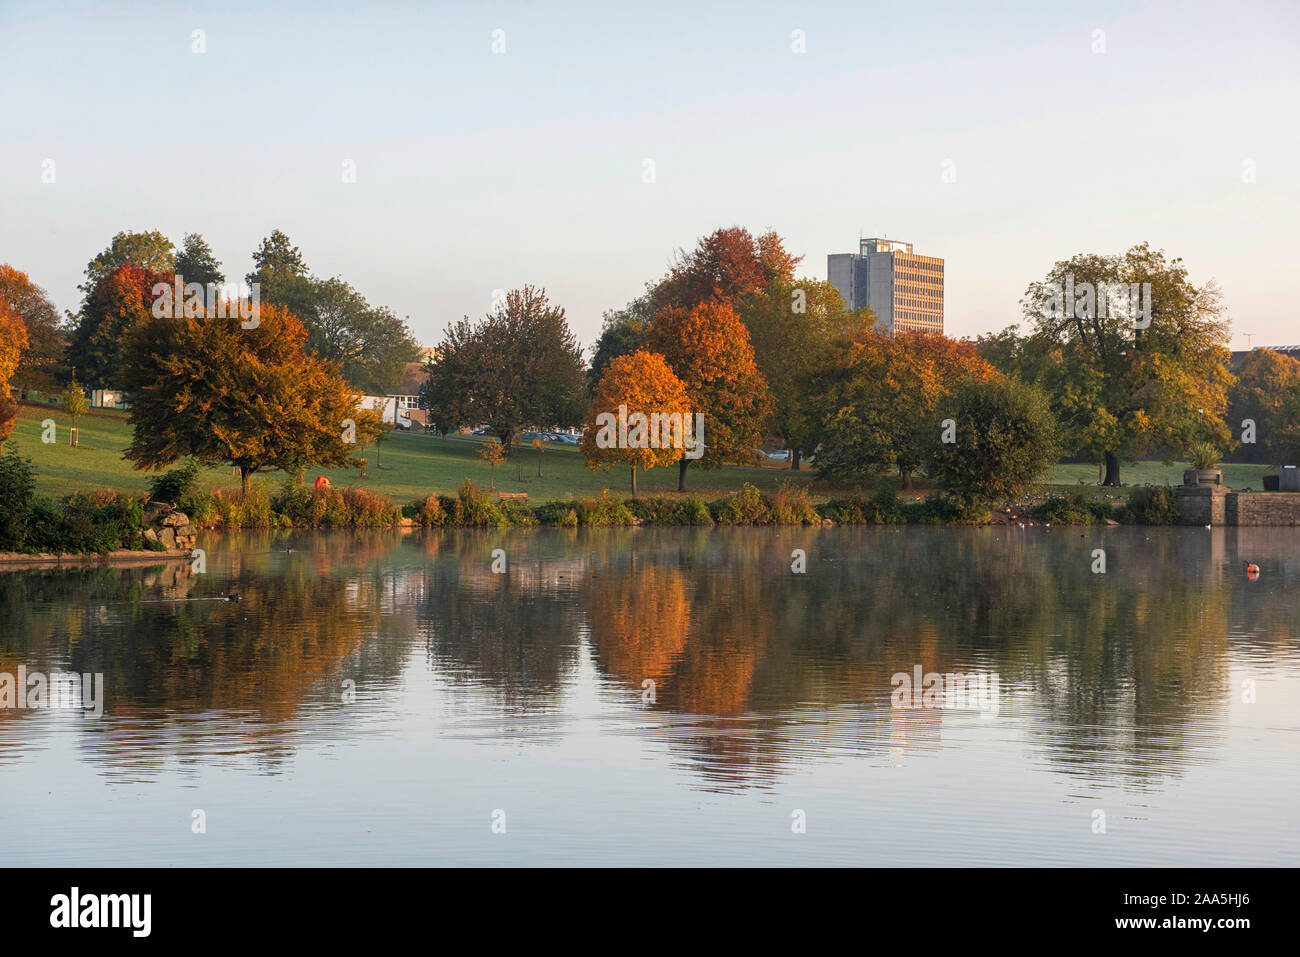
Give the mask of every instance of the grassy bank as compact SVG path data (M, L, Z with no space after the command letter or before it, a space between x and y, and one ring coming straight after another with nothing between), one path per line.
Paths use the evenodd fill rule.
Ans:
M57 499L96 486L126 493L144 493L154 475L134 470L121 456L132 436L125 413L98 409L80 419L80 446L74 449L67 444L68 417L55 409L29 405L22 407L13 440L37 468L38 493ZM432 493L454 495L466 478L485 488L494 479L491 467L477 456L483 440L468 436L444 438L421 433L395 433L384 443L381 466L373 446L367 452L369 478L361 479L356 470L336 469L312 470L309 480L322 473L336 486L354 486L400 503L423 499ZM495 488L510 493L526 493L533 503L600 497L605 490L620 498L628 491L628 470L620 467L608 472L590 470L576 448L550 443L540 456L530 448L519 450L520 477L514 462L495 468ZM814 503L827 503L853 494L855 490L816 482L811 471L794 472L785 467L755 468L730 467L706 471L693 467L688 473L688 494L712 501L734 492L747 483L767 493L790 483L807 488ZM1124 490L1098 490L1096 466L1061 463L1055 469L1041 494L1064 494L1082 488L1089 497L1117 504L1128 498ZM1140 462L1122 466L1123 481L1134 486L1181 484L1184 465ZM643 496L676 496L677 470L654 469L638 476L639 489ZM1265 466L1224 464L1225 483L1232 487L1261 489ZM204 469L198 483L204 488L228 492L238 488L238 478L227 469ZM42 419L55 419L59 442L48 445L40 441ZM270 474L257 479L269 496L283 483L284 475ZM916 496L932 489L924 480L917 481Z

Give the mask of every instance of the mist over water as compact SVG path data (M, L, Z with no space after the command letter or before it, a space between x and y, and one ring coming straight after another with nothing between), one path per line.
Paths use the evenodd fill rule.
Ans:
M207 574L191 575L188 565L0 572L0 669L104 674L104 714L99 719L68 710L0 710L0 828L25 837L9 851L12 864L893 864L1280 865L1300 859L1293 808L1300 779L1300 739L1292 705L1300 693L1300 529L969 529L912 528L520 530L343 533L249 532L206 536ZM996 707L892 707L893 675L920 673L996 676ZM806 572L791 572L793 549L806 551ZM493 549L505 551L506 574L492 573ZM1093 573L1096 548L1106 549L1106 573ZM204 811L206 833L191 832L194 810ZM1261 565L1259 580L1246 580L1244 560ZM493 812L504 811L505 833L492 833ZM791 832L796 811L806 817L806 833Z

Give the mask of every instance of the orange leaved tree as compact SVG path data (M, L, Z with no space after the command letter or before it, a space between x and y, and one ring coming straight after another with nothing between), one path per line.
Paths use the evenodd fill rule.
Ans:
M0 443L4 442L12 432L16 421L17 407L11 396L10 380L18 368L21 354L28 344L28 338L26 326L20 314L13 308L5 297L0 296Z
M231 464L239 469L244 493L249 493L252 474L281 469L292 476L308 465L353 466L352 452L375 428L373 419L358 412L358 397L341 377L337 365L305 352L306 328L283 307L262 305L257 327L243 329L237 308L227 308L224 316L150 316L132 329L123 346L122 379L130 395L133 438L125 457L142 469L163 467L187 455L207 465Z
M693 427L687 390L661 355L641 349L631 354L612 358L594 391L593 399L585 417L582 447L589 468L610 468L617 463L630 466L633 497L637 494L636 470L670 466L682 458L688 429Z
M699 464L707 469L718 466L725 457L745 456L761 444L764 423L772 407L767 383L757 367L748 330L730 304L703 303L690 309L669 308L657 314L649 325L646 348L662 355L685 387L692 412L703 413L705 450ZM679 491L685 491L686 470L690 459L680 458Z

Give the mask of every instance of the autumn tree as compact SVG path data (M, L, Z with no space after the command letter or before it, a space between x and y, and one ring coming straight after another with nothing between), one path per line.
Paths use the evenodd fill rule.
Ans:
M6 264L0 264L0 295L21 318L27 331L28 343L21 354L17 370L13 376L12 385L24 399L31 389L49 393L55 390L60 379L63 357L67 342L58 312L44 289L34 284L26 273Z
M707 445L698 463L705 468L717 467L727 456L746 455L761 445L765 420L772 406L766 381L756 365L749 333L733 308L726 304L704 303L689 309L669 308L657 314L648 328L646 348L663 356L686 390L692 411L704 414L704 435L699 438ZM684 491L689 458L681 457L679 467L679 491Z
M262 305L257 327L242 329L237 309L226 309L226 316L149 316L126 342L123 357L123 382L130 396L133 437L125 456L141 469L163 468L188 454L207 466L229 464L239 468L243 492L249 493L252 475L277 469L293 474L305 465L346 466L354 464L351 453L368 433L368 419L357 412L357 396L340 377L337 366L309 354L304 348L307 332L300 322L282 307Z
M670 466L682 459L686 430L692 428L690 402L684 385L661 355L641 349L632 354L613 358L596 388L584 421L582 449L589 468L607 470L617 463L630 466L632 495L637 495L637 471ZM620 421L620 411L628 429L625 444L616 424L612 435L607 423Z
M19 366L21 354L28 345L28 334L22 317L13 307L5 296L0 295L0 445L7 439L15 427L18 408L12 397L10 381Z
M197 283L205 287L210 284L221 286L226 281L220 262L216 260L214 252L200 233L190 233L185 235L181 249L175 258L174 271L177 276L183 277L186 284Z
M969 377L962 380L941 404L941 415L952 424L949 432L930 444L929 473L938 479L945 498L966 513L991 502L1018 497L1047 473L1059 455L1055 442L1055 426L1046 395L1035 386L999 375L992 377Z
M468 424L488 424L509 451L514 434L523 427L568 427L580 419L584 393L581 348L568 327L563 308L549 304L545 291L530 285L507 293L503 304L476 324L467 317L449 327L434 357L429 361L425 403L437 412L437 420L454 428Z
M77 428L79 418L87 412L87 402L82 388L74 378L61 395L61 402L63 410L71 419L73 429Z
M496 467L504 462L507 454L505 445L496 438L492 438L481 446L478 452L480 458L489 463L490 467L490 490L495 490L494 481Z
M104 280L125 265L135 265L153 273L174 273L176 255L174 245L165 235L156 230L142 232L122 231L115 235L107 248L95 256L87 265L85 272L86 280L79 288L87 296Z
M1030 284L1021 307L1045 355L1036 380L1047 392L1063 433L1065 451L1087 454L1105 462L1104 485L1120 484L1120 460L1153 453L1168 457L1182 453L1196 441L1209 441L1223 448L1229 439L1224 419L1231 376L1226 369L1228 330L1219 292L1212 282L1194 286L1183 263L1143 243L1120 255L1081 254L1055 264L1043 281Z
M811 375L827 363L834 343L850 332L871 327L876 319L870 309L848 311L838 292L829 282L805 279L795 282L777 277L760 290L740 298L738 314L748 330L758 368L766 380L773 398L771 428L792 452L792 469L799 470L802 453L812 451L816 443L816 425L809 416Z
M965 379L991 380L1001 375L978 356L975 345L927 332L907 332L892 337L865 329L837 342L824 366L813 375L808 409L820 446L817 457L818 475L839 482L858 482L896 467L906 488L911 475L925 464L934 443L941 438L941 402Z
M1280 449L1279 443L1291 422L1286 411L1289 397L1300 390L1300 361L1288 355L1267 349L1258 348L1247 353L1235 370L1236 380L1228 391L1227 428L1235 436L1247 435L1253 442L1243 440L1234 457L1239 461L1254 462L1276 462ZM1247 431L1246 421L1254 422L1253 430Z
M795 269L801 259L788 253L780 236L770 231L755 238L747 229L737 226L719 229L701 239L693 250L679 254L667 277L656 286L652 293L652 304L655 314L667 308L690 309L702 303L733 304L741 297L761 290L774 280L793 281Z
M175 277L170 273L159 273L133 263L126 263L97 281L90 290L80 312L75 319L67 350L67 361L75 377L91 388L115 387L121 384L122 351L125 343L138 334L138 329L150 316L154 299L153 288L158 282L169 286Z

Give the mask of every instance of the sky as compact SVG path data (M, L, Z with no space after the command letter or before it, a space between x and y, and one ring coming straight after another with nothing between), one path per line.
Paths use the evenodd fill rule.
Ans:
M418 339L433 346L449 322L489 311L495 289L543 285L585 345L594 343L604 311L621 306L666 272L677 251L722 225L779 232L811 278L826 278L826 254L856 251L858 236L889 236L946 261L945 332L970 337L1020 321L1019 298L1058 261L1080 252L1117 253L1143 240L1184 260L1194 283L1217 282L1232 322L1233 348L1300 343L1300 329L1286 304L1300 246L1295 224L1300 217L1300 3L1269 3L866 3L326 3L34 3L0 0L0 260L28 272L62 310L77 308L86 263L121 230L160 229L178 244L186 232L202 232L232 280L251 270L251 253L275 227L287 232L317 276L342 276L370 300L407 317Z

